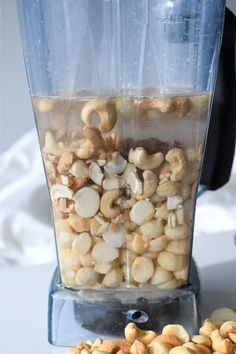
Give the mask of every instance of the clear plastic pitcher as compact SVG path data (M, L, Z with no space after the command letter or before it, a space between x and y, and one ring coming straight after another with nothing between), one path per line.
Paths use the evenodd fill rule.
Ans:
M132 292L144 290L173 289L188 283L190 266L196 196L215 80L221 42L225 4L223 0L17 0L25 61L51 202L61 281L64 286L73 289L118 289Z

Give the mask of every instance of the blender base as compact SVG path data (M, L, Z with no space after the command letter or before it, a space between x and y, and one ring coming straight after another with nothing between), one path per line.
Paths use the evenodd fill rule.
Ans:
M199 308L200 304L200 282L196 264L192 261L191 269L190 284L177 289L152 291L140 291L136 292L134 297L132 293L133 289L127 289L127 291L107 291L90 290L76 291L63 288L60 282L59 271L56 269L51 282L49 294L48 323L48 340L51 344L59 346L75 346L78 342L88 340L94 341L98 336L106 339L113 337L123 337L124 328L128 322L133 322L143 329L151 329L160 333L163 326L169 323L180 323L186 327L190 333L196 332L199 326L200 318Z

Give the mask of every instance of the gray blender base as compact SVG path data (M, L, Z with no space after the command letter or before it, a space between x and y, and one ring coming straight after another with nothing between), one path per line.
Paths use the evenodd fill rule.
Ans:
M60 279L58 269L54 272L50 288L49 297L48 320L48 339L51 344L59 346L75 346L78 342L88 340L94 341L97 337L102 337L107 339L111 337L123 337L124 328L128 322L135 322L141 329L151 329L160 333L163 326L169 323L180 323L186 327L190 333L197 332L200 320L199 310L200 294L200 281L195 263L192 260L190 284L180 288L172 290L141 290L135 291L131 288L126 290L107 290L103 291L97 290L92 290L75 291L63 288L60 284Z

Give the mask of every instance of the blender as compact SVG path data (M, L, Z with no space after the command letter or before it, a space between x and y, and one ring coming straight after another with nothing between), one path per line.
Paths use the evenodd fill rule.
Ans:
M94 339L99 335L104 337L121 336L124 327L130 320L142 327L158 331L164 324L181 322L192 332L198 327L200 285L196 267L191 258L195 206L213 95L222 36L225 0L36 0L17 0L26 69L50 197L58 260L58 268L53 277L49 295L49 318L48 325L49 341L53 344L66 346L74 345L81 339Z

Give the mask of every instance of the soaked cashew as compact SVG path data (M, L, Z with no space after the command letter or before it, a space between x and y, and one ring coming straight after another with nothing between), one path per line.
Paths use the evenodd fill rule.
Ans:
M140 227L141 234L151 240L152 239L160 236L163 234L164 226L162 220L152 220L152 221L142 224Z
M171 180L176 182L180 182L184 177L186 174L186 166L187 166L185 154L183 150L178 148L174 148L170 150L169 150L165 158L169 162L170 166L171 174Z
M116 248L112 247L105 243L106 242L101 241L101 242L96 243L93 248L91 254L94 260L99 263L109 263L113 261L117 258L119 257L119 252Z
M112 190L106 192L102 195L100 205L100 209L102 213L106 218L111 219L117 217L120 213L121 212L120 207L116 205L117 206L114 205L120 195L121 192L118 190Z
M80 258L81 265L84 267L93 267L95 264L95 262L91 255L91 253L89 253L85 255L81 255ZM95 270L96 272L96 269Z
M143 257L137 257L133 263L132 266L132 273L134 280L138 282L139 283L146 283L153 275L154 271L154 267L153 263L149 258Z
M156 210L155 216L167 221L168 219L168 215L169 217L170 210L167 209L167 203L162 204L160 207L159 206Z
M88 187L83 187L85 188L81 188L73 197L74 202L75 200L75 210L78 215L82 217L87 218L94 216L97 212L99 208L100 200L99 193L92 188Z
M152 278L151 280L151 284L154 285L160 285L160 284L168 282L173 279L173 275L172 272L166 271L168 270L163 269L159 266L157 266L154 273Z
M177 280L174 277L173 279L167 282L163 283L158 286L159 289L173 289L177 288L179 284Z
M188 276L188 271L189 271L188 267L187 267L183 269L178 271L174 271L174 275L177 280L182 280L186 281Z
M48 131L45 134L45 144L43 149L44 153L46 153L51 154L56 156L60 156L61 152L61 150L59 146L57 141L52 132Z
M82 267L84 268L80 268L75 278L78 285L82 285L89 286L95 285L98 280L98 275L94 270L93 268L87 267Z
M116 123L117 119L117 115L115 103L113 101L105 99L95 99L88 101L84 106L81 113L81 120L87 125L91 124L91 117L93 113L97 113L99 115L100 121L98 127L102 132L110 132L114 127Z
M141 195L134 195L134 198L139 200L142 199L149 198L156 192L157 184L157 180L156 175L150 170L148 170L143 172L143 185Z
M138 256L133 252L129 250L123 249L122 249L120 253L120 259L121 263L127 265L127 266L131 266L136 258Z
M117 224L113 224L111 223L108 229L103 234L103 238L105 242L109 245L113 247L120 248L125 244L126 238L125 239L126 234L126 230L124 226L122 225Z
M161 197L165 197L165 198L174 196L178 195L180 188L180 184L175 182L166 180L162 180L159 184L156 190L156 193Z
M163 252L160 252L157 259L159 264L162 268L167 270L170 271L177 271L182 269L186 267L188 263L188 258L187 256L179 255L169 252L165 251L161 251Z
M73 240L72 245L72 250L78 254L79 255L86 255L90 249L92 242L90 235L86 232L82 233Z
M165 235L163 235L159 237L151 240L149 243L149 251L154 252L156 253L161 251L166 248L166 246L168 242L168 237Z
M162 163L164 159L164 155L160 152L153 154L148 154L143 147L139 147L134 150L132 148L129 153L129 161L130 163L134 163L134 165L142 170L151 170L159 167Z
M178 225L174 228L172 228L168 225L165 226L164 231L165 235L171 239L174 240L179 240L187 238L188 234L188 228L186 224L182 225Z
M226 338L226 339L223 338L218 329L212 331L211 335L212 347L214 351L218 351L223 353L224 354L229 354L233 352L234 347L230 339Z
M106 274L102 282L102 284L106 286L107 287L116 287L120 285L122 283L123 279L123 273L121 269L119 268L115 268L117 269L112 269L111 271Z
M90 229L90 225L91 219L89 218L85 218L81 217L78 215L74 213L75 214L70 214L68 218L68 222L71 227L76 231L80 233L82 232L89 231Z
M139 255L141 255L146 252L148 247L148 243L145 242L141 235L135 232L134 231L131 235L133 239L132 240L132 241L127 243L127 249L129 246L129 250L130 250Z
M154 214L155 210L153 205L150 201L146 200L140 200L133 206L130 212L130 217L131 221L139 225L141 225L150 220Z
M150 331L145 331L140 329L133 323L129 323L125 328L124 332L125 336L125 337L129 343L134 343L136 339L140 341L144 344L146 345L150 344L157 335L155 332L148 330Z
M177 254L184 255L188 255L190 250L190 240L188 239L183 239L179 240L173 240L169 242L166 248L166 252L167 251Z
M90 125L88 125L83 128L83 133L86 138L91 141L92 145L96 148L104 148L104 141L100 131L97 127Z
M188 333L186 329L181 325L177 324L173 324L172 326L171 324L169 325L164 326L163 331L162 329L162 334L167 335L173 335L180 339L183 343L189 342L190 338Z

